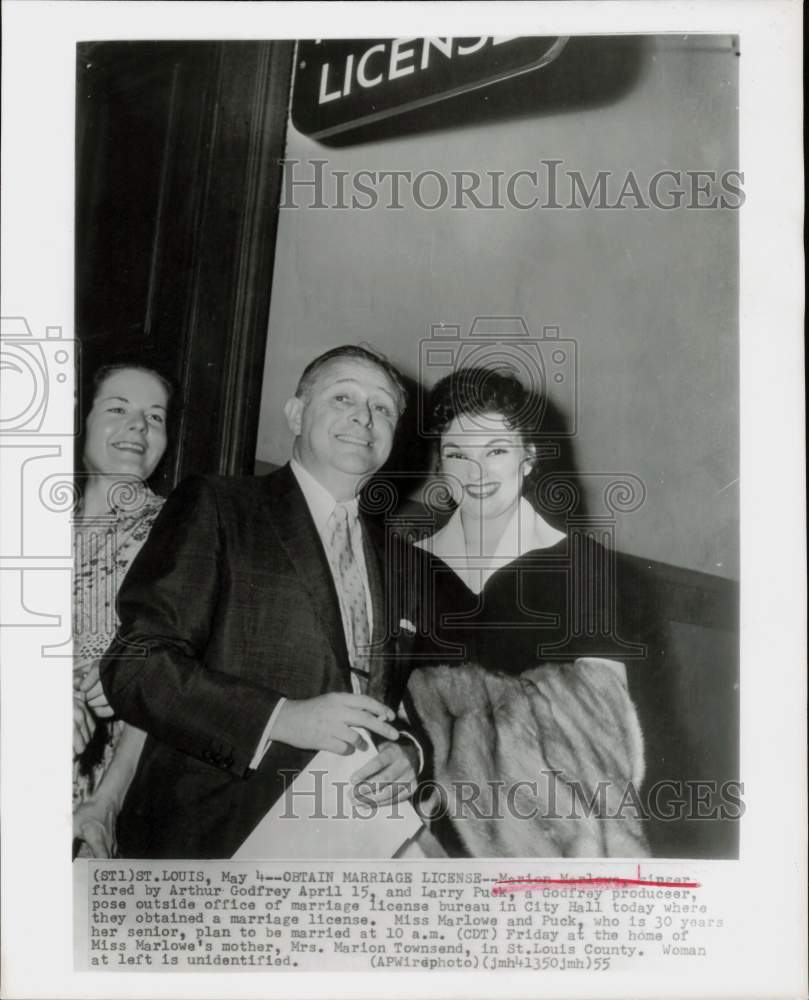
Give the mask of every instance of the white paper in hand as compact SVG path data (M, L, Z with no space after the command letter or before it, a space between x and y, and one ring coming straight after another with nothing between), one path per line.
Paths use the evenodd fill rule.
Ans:
M324 750L319 752L270 810L233 856L237 860L301 859L390 859L402 844L417 833L423 823L408 800L375 808L352 800L350 777L378 753L366 731L360 730L367 747L344 757Z

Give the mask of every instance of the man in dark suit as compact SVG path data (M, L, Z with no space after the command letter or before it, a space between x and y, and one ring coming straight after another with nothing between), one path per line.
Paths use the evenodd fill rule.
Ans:
M146 731L148 738L118 821L118 849L125 858L230 858L295 775L319 749L348 754L362 742L357 726L376 737L380 753L354 777L374 783L376 801L407 795L415 782L419 750L393 725L407 677L385 653L387 633L381 566L370 525L358 516L356 494L362 482L386 462L406 397L399 375L386 361L361 348L345 347L328 352L308 366L284 411L295 438L291 463L264 478L195 477L173 492L119 591L120 629L99 670L108 706L122 719Z

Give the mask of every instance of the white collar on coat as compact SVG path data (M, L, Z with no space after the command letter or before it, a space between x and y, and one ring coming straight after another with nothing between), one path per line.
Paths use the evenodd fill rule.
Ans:
M438 557L452 569L472 592L480 593L488 579L497 571L528 552L551 547L556 544L564 537L564 533L553 527L538 514L525 498L521 498L512 518L505 529L495 552L492 557L472 556L467 554L460 509L456 510L446 525L433 535L416 543L420 547Z

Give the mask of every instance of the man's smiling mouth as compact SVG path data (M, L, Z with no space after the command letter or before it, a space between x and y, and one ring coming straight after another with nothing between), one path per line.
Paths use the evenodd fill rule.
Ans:
M371 440L344 434L335 435L338 441L364 447L371 448L373 443Z

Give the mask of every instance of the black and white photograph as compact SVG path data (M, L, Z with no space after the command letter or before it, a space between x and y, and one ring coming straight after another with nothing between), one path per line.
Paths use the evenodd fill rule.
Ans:
M260 42L90 42L77 46L76 328L81 345L84 430L76 456L83 486L76 524L75 626L76 840L95 857L231 858L318 751L346 756L370 740L377 753L353 771L358 799L381 804L415 799L421 825L403 850L455 857L736 857L742 804L738 767L738 216L745 197L738 159L738 39L732 36L601 36ZM316 857L330 856L328 830L320 830ZM280 814L273 847L288 857Z
M631 22L567 29L556 4L528 4L535 18L482 19L478 5L400 5L457 10L456 34L428 34L417 15L386 33L356 9L285 32L268 17L248 31L240 26L289 4L234 5L234 31L190 25L222 4L184 4L188 28L79 31L62 49L72 62L62 175L68 314L47 317L3 295L3 461L17 478L3 553L15 635L51 628L30 646L59 682L59 739L47 740L49 767L73 785L34 808L57 810L70 974L117 973L135 996L161 973L410 971L549 973L562 992L619 988L653 997L660 976L682 995L719 984L742 928L731 901L764 827L786 825L790 844L806 830L761 811L761 777L785 758L760 759L777 728L793 747L806 673L786 651L804 621L768 617L765 589L782 617L798 590L765 565L768 547L784 557L802 463L789 464L797 425L783 424L783 458L749 457L750 363L765 353L766 306L749 291L767 283L745 263L746 218L761 180L744 124L749 26L725 16L684 31ZM751 515L743 491L762 463L773 472L768 522ZM778 438L775 385L756 387L752 407ZM800 352L793 312L767 335ZM38 582L69 600L69 615L52 615ZM800 252L784 238L784 282ZM781 911L799 931L806 907ZM776 995L793 996L791 964ZM795 680L775 692L785 659ZM797 399L785 381L784 420ZM772 176L772 218L783 209Z

